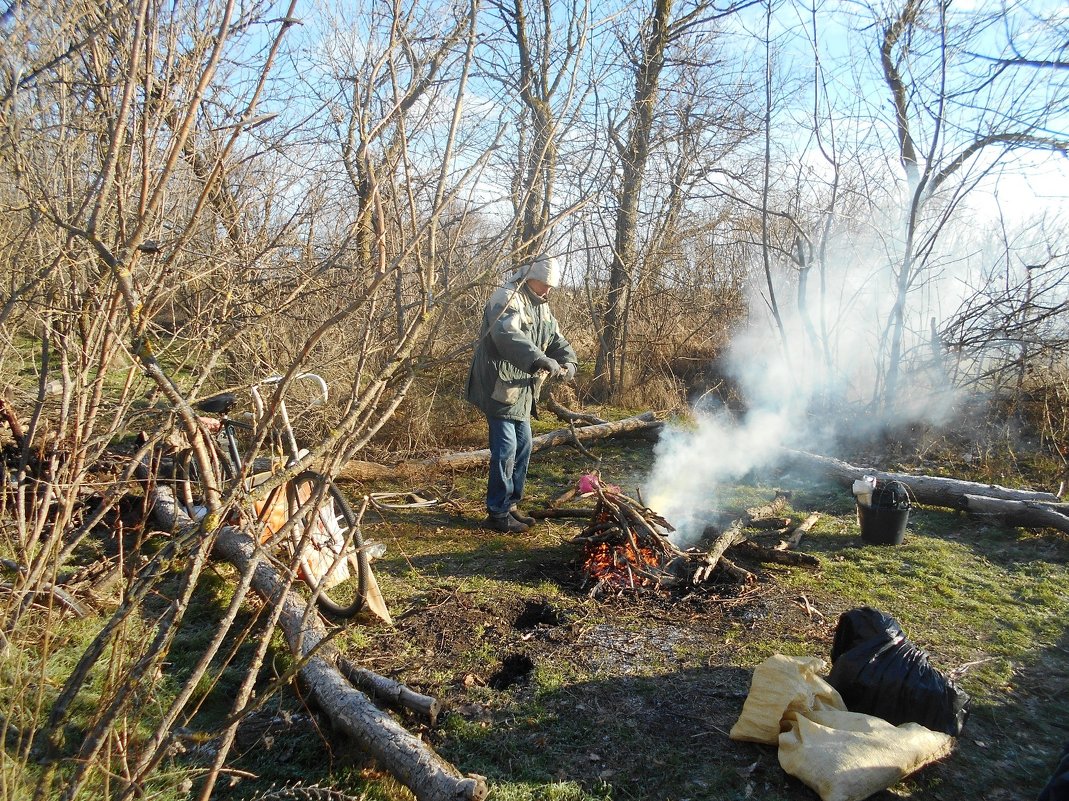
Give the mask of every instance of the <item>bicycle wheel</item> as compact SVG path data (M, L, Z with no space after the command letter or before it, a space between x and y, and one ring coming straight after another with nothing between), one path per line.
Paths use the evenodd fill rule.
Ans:
M298 561L301 578L317 593L316 601L321 610L333 617L350 618L365 608L369 576L369 562L358 520L337 486L326 477L313 471L305 471L286 484L287 499L291 515L300 517L293 531L295 545L299 548ZM355 581L332 583L337 577L334 572L344 565L347 572L349 562L355 565ZM352 592L352 597L342 600L341 593L345 588Z

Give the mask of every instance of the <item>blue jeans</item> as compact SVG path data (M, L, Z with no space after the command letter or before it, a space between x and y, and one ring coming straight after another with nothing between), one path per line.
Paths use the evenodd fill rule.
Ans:
M489 515L496 517L505 517L512 506L518 504L522 497L532 449L532 438L530 421L488 417L490 460L486 504Z

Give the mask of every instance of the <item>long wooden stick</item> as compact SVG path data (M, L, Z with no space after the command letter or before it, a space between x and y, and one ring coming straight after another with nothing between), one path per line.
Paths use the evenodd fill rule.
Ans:
M294 655L303 662L298 674L336 727L352 738L421 801L481 801L489 793L485 779L477 775L464 776L419 738L409 733L349 681L339 668L340 652L329 640L329 633L317 614L308 614L308 602L293 592L268 562L259 558L256 544L251 537L236 527L228 526L219 531L213 553L232 563L242 573L254 565L251 587L271 605L283 605L278 623ZM436 701L415 693L405 694L396 683L379 676L383 681L374 683L394 694L399 702L409 701L429 716L437 712ZM157 484L154 513L165 518L181 514L167 487ZM372 683L370 672L359 669L361 684Z
M439 470L459 470L470 469L487 465L490 458L489 448L480 450L446 453L423 460L403 462L397 465L385 465L378 463L354 460L346 464L338 475L338 480L372 480L411 477ZM574 428L574 437L572 428L558 429L532 439L532 450L537 451L556 446L623 436L660 431L664 424L654 411L613 422Z

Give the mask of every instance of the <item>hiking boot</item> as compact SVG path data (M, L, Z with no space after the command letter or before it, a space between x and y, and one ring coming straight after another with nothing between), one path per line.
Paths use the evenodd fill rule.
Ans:
M514 505L509 511L509 515L515 520L529 527L534 525L536 523L536 519Z
M511 516L511 514L507 514L502 516L492 515L488 515L485 522L486 527L502 533L518 534L528 531L528 526Z

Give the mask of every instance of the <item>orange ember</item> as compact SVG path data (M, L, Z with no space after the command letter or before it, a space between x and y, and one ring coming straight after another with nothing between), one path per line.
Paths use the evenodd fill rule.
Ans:
M637 552L630 543L616 544L603 542L589 545L586 549L587 557L583 566L586 573L594 580L621 588L634 588L658 584L655 575L661 567L657 553L652 549L640 546Z

